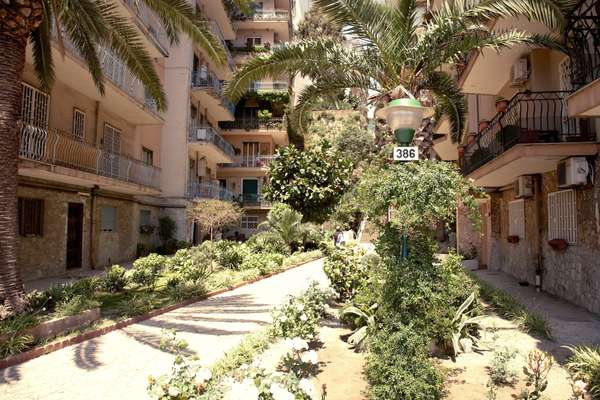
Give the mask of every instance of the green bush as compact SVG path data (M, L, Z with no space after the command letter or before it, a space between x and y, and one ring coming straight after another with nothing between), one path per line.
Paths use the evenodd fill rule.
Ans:
M276 336L283 338L294 338L299 337L307 340L314 339L318 332L318 327L319 321L325 314L325 304L328 297L327 293L320 289L318 285L313 282L305 292L298 296L289 296L285 302L280 307L273 311L273 331Z
M106 275L103 281L103 289L110 292L118 292L123 290L127 284L126 271L124 268L118 265L114 265L107 270Z
M368 277L368 271L366 262L368 259L363 260L365 253L357 248L347 247L340 247L335 249L329 257L325 260L324 267L324 271L342 302L353 298L358 290L364 285Z
M283 255L275 253L250 253L245 259L241 267L242 271L243 270L255 269L260 271L261 275L265 275L280 269L284 259Z
M306 223L301 225L302 248L306 251L319 249L327 239L325 235L319 225L314 224L310 223Z
M76 295L68 299L65 299L56 306L56 312L62 316L66 316L75 315L87 310L95 308L100 306L99 302L84 296L80 295Z
M154 287L155 284L160 274L166 266L166 257L156 254L151 254L146 257L140 258L134 261L132 269L128 273L128 277L132 282L141 286L147 286Z
M441 375L432 364L428 357L427 347L429 342L426 337L407 326L388 323L385 328L372 333L366 365L366 376L370 386L370 398L376 400L396 400L400 399L421 400L436 400L442 398L443 388L443 380Z
M566 365L569 371L573 374L576 379L580 379L587 383L589 393L592 394L594 399L600 399L600 346L577 346L573 347L568 347L573 353Z
M235 270L240 269L246 257L248 256L249 252L246 245L231 241L222 240L222 241L217 242L217 262L224 268Z
M290 252L289 246L284 242L282 238L277 235L272 234L272 232L260 232L248 238L250 239L246 243L250 250L254 252L263 253L270 253L289 254Z

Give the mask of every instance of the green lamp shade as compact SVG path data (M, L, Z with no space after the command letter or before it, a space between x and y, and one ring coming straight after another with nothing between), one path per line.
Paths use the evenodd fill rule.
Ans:
M415 132L415 130L411 128L401 128L394 131L396 142L403 146L408 146L412 142Z
M430 108L422 107L421 103L415 99L402 98L393 100L384 108L380 109L376 114L378 118L386 119L387 123L394 133L397 141L401 144L408 145L412 140L415 130L419 128L424 117L428 117L432 115L432 111Z

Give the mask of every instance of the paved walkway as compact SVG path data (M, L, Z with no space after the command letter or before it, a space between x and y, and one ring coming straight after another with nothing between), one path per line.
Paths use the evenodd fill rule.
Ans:
M179 337L189 342L189 350L206 363L212 363L237 344L245 334L252 332L269 323L271 310L283 301L287 294L295 294L304 290L313 279L325 285L326 278L322 270L322 260L318 260L273 277L173 311L111 333L0 371L0 399L5 400L59 399L63 400L92 399L147 399L146 388L148 375L159 375L170 370L173 356L160 350L161 329L176 329Z
M529 309L543 316L552 327L553 342L543 341L539 346L553 353L559 360L563 360L571 352L561 347L567 345L588 344L600 344L600 316L589 312L584 309L566 301L545 293L538 293L533 286L520 286L515 278L502 272L486 270L472 271L480 278L493 286L506 292L515 298Z

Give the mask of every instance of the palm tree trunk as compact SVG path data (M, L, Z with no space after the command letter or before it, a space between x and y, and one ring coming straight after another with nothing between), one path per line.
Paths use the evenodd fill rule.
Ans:
M17 312L21 311L24 291L21 277L17 262L17 183L18 161L18 129L21 116L21 78L24 67L27 36L20 36L6 31L0 26L0 155L0 300L0 305L4 305L8 310Z
M414 141L413 139L414 144L418 146L419 150L420 158L426 160L431 159L435 159L435 153L433 147L434 124L431 118L427 118L423 120L421 127L415 132Z

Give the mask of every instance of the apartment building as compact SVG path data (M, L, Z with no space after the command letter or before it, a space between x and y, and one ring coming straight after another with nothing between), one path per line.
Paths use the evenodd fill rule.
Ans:
M158 210L145 204L138 196L157 196L160 192L161 161L160 138L164 117L158 113L152 101L147 98L144 87L108 49L99 49L103 70L106 77L106 93L102 98L90 77L86 65L67 38L63 36L66 55L61 57L57 41L53 41L56 81L50 94L42 91L33 71L31 51L27 52L26 67L23 76L23 95L22 99L23 125L20 136L18 206L19 235L18 262L25 280L62 274L70 268L95 268L132 259L137 253L139 218L145 218L147 223L156 218ZM165 59L169 51L166 36L152 14L144 7L135 7L134 1L122 1L120 12L132 21L143 38L145 46L154 59L159 75L163 76Z
M489 197L481 202L482 232L474 231L469 221L459 212L457 233L459 245L463 251L476 250L480 265L490 269L503 271L523 281L596 312L600 312L600 185L598 177L600 162L598 155L600 133L600 44L597 39L600 28L597 1L585 0L580 2L569 16L565 39L572 49L568 55L552 50L517 46L498 54L490 50L468 57L457 69L457 79L464 92L469 94L469 133L460 147L453 145L447 136L449 129L447 120L442 119L437 128L442 137L436 140L435 149L441 159L457 161L463 173L488 192ZM518 28L538 33L548 32L542 25L521 18L495 21L494 29Z
M200 199L211 198L239 202L247 210L241 225L231 229L228 235L238 234L247 237L253 233L271 206L263 200L262 191L266 168L277 147L288 145L288 139L283 114L289 91L289 80L269 79L254 83L244 98L236 106L223 96L224 82L231 77L236 68L253 55L268 52L282 42L289 40L291 35L290 0L257 2L251 15L243 15L227 2L210 0L199 0L195 3L199 13L207 19L227 49L228 63L221 67L214 66L201 49L193 46L191 42L182 41L165 62L165 84L170 106L165 119L161 144L163 156L162 193L161 201L166 214L176 220L178 239L199 243L205 234L187 218L187 209Z

